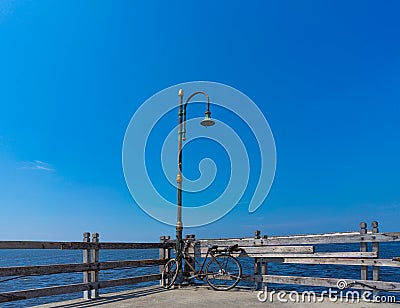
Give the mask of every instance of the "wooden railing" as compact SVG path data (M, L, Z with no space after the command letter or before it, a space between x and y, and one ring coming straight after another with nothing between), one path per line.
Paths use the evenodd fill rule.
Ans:
M339 280L349 288L367 290L386 290L391 292L400 291L400 282L379 281L380 267L391 267L400 268L400 256L394 256L384 259L380 257L380 248L379 243L386 242L400 242L400 232L394 232L380 233L378 229L378 223L374 221L371 225L371 230L367 230L367 223L361 222L359 231L321 234L313 234L282 236L260 236L260 231L256 231L254 238L218 239L206 239L193 242L194 255L203 255L209 245L227 246L238 244L244 250L236 255L240 257L249 257L254 258L254 275L248 279L255 282L258 289L268 283L330 287L336 288ZM268 275L268 263L310 264L337 265L360 266L360 280L348 279L344 277L332 278ZM360 247L359 251L329 252L315 252L315 244L340 244L359 243ZM372 268L372 280L368 280L368 268ZM372 251L368 251L368 243L371 243Z
M99 242L99 237L98 233L92 234L92 240L90 240L90 233L86 232L83 235L83 242L49 242L27 241L0 241L0 249L50 249L73 250L83 250L83 263L71 264L58 264L31 266L0 267L0 277L11 276L19 276L42 275L83 272L83 282L74 284L17 291L5 292L0 293L0 302L6 302L48 296L79 292L83 292L85 299L96 299L99 295L99 289L140 283L160 280L161 274L156 274L123 278L111 280L99 281L99 271L129 267L140 267L152 265L160 265L161 268L168 260L173 243L169 242L169 237L161 237L160 243L123 243ZM160 259L134 260L99 262L99 254L100 250L110 250L112 249L159 249L160 253Z

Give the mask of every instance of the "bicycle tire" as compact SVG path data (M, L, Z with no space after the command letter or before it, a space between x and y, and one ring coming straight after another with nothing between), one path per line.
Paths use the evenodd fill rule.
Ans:
M235 287L239 282L241 278L242 274L242 268L240 262L234 257L228 254L218 254L206 264L206 280L209 285L215 290L220 291L226 291L231 289Z
M177 260L175 259L170 259L165 265L161 274L161 285L169 290L176 280L178 274L179 264Z

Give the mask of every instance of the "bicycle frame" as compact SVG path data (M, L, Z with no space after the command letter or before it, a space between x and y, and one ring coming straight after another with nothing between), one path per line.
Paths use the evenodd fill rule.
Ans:
M177 261L182 264L182 260L184 260L186 265L194 272L194 276L189 276L188 279L197 278L202 279L205 277L200 277L201 274L205 274L203 270L206 263L208 257L211 256L212 259L215 259L215 257L211 250L209 250L211 249L207 250L206 256L204 258L199 270L197 271L193 265L189 262L187 262L191 259L193 259L195 263L195 264L200 265L200 262L197 262L191 255L184 251L182 252L180 256L176 256Z
M188 260L193 259L195 263L195 264L200 265L200 263L188 253L187 253L184 248L181 253L180 256L176 256L177 261L182 264L182 260L184 260L186 265L194 272L193 276L186 277L189 279L196 278L203 280L205 278L201 276L206 274L203 270L206 264L207 258L210 256L212 260L214 260L220 267L221 265L215 257L215 256L219 254L225 253L224 251L220 251L216 250L214 254L214 252L210 247L207 251L206 255L204 258L199 270L197 272L195 268Z

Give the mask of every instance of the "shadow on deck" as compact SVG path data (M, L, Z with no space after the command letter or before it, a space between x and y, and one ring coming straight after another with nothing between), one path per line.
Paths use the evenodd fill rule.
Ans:
M65 308L94 307L108 308L119 307L123 308L132 307L163 307L167 308L174 307L195 307L199 308L220 307L234 308L235 307L290 307L294 305L298 307L346 307L400 307L400 304L378 303L366 302L361 300L353 302L333 301L327 297L317 298L313 301L305 301L293 302L288 294L279 299L276 293L273 295L269 293L267 302L258 300L258 291L253 291L247 288L238 288L228 291L215 291L205 286L186 286L188 287L174 288L169 290L159 287L149 287L116 293L104 294L101 298L93 300L86 300L81 299L43 305L37 307L44 308L54 307Z
M129 301L131 307L134 302L130 300L151 295L159 295L162 293L168 292L170 290L160 287L148 287L130 291L126 291L118 293L109 293L103 294L100 298L93 300L87 300L79 299L56 303L51 303L43 305L37 306L35 307L43 307L41 308L49 307L72 308L87 307L110 306L120 307L124 306L120 302L128 303Z

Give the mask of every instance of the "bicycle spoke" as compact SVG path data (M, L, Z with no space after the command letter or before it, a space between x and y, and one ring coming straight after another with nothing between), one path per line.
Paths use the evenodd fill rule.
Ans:
M238 260L230 255L226 254L222 254L215 256L215 258L210 260L206 268L206 278L209 285L216 290L228 290L232 288L237 285L240 280L241 274L241 266Z
M170 259L166 264L161 274L161 281L162 285L166 288L170 288L174 283L177 277L179 265L178 261L175 259Z

